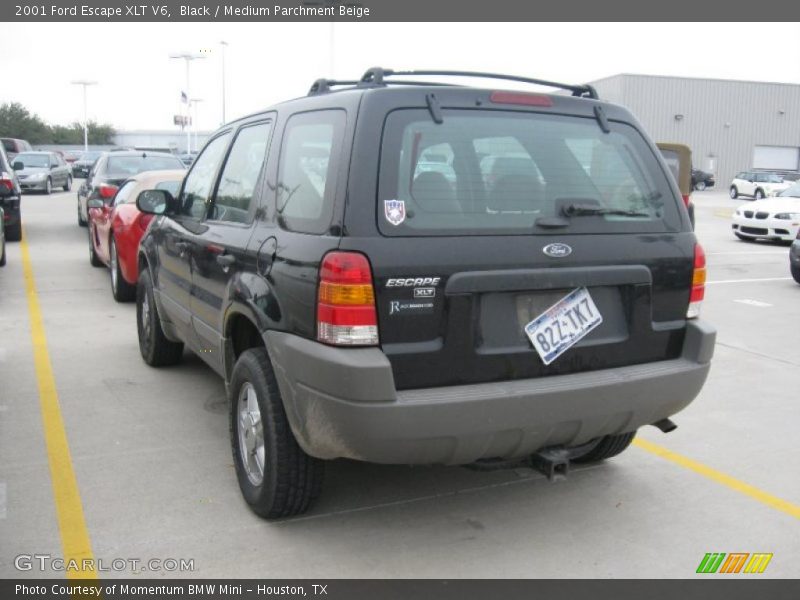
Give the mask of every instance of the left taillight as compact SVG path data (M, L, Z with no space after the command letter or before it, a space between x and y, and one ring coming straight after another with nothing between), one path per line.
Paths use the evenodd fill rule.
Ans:
M0 187L4 187L10 192L14 192L14 187L13 182L9 174L3 171L4 172L0 172Z
M108 184L101 184L98 188L98 193L102 199L109 199L113 198L117 191L118 187L114 185Z
M687 312L687 318L698 318L704 296L706 280L706 257L702 247L699 243L695 245L693 271L689 305Z
M360 253L333 251L324 256L320 269L320 278L317 302L317 340L328 344L351 346L366 346L378 344L378 328L374 289L371 268L367 258Z

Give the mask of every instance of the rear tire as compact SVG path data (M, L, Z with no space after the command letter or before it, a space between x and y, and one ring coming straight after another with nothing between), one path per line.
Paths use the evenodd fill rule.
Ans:
M183 353L183 343L173 342L166 338L162 328L155 301L151 278L149 273L145 267L140 273L136 291L136 305L137 330L141 355L147 364L154 367L168 366L176 364L181 360Z
M706 183L703 181L698 181L695 185L695 190L700 192L705 191L706 187Z
M21 222L19 222L13 226L8 226L5 230L5 237L6 241L21 241L22 237L22 229Z
M82 227L86 227L87 225L87 221L82 217L80 209L80 202L78 199L77 208L77 221L79 226Z
M790 265L790 269L792 276L797 283L800 284L800 267L794 265Z
M735 186L731 186L729 191L730 199L734 199L738 198L738 190Z
M117 302L128 302L133 301L136 297L136 286L129 283L124 279L120 266L116 243L112 233L109 244L110 258L109 269L110 267L112 295Z
M2 243L2 245L0 245L0 267L5 266L6 262L6 255L5 238L4 236Z
M292 432L285 413L279 389L265 348L252 348L242 353L234 366L229 387L230 431L233 458L240 487L245 500L253 511L263 518L273 519L305 513L321 492L324 469L324 462L308 455L299 446Z
M618 455L630 446L636 434L636 431L617 435L604 436L597 446L585 454L573 459L573 462L580 463L586 463L604 460Z

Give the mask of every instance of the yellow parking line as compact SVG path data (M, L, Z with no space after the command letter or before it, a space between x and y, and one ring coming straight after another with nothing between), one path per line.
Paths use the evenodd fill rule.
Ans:
M80 495L72 463L48 350L42 315L38 299L26 236L23 235L20 247L30 321L31 335L44 434L46 443L50 472L65 565L74 560L78 570L68 568L65 575L69 578L96 578L92 549L84 517ZM90 568L84 569L84 563Z
M789 515L800 520L800 506L791 503L768 493L762 490L684 456L654 443L637 437L632 444L642 449L697 473L759 502Z

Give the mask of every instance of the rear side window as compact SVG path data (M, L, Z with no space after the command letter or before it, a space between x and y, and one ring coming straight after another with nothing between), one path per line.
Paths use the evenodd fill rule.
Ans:
M279 222L285 229L305 233L322 233L328 229L331 221L339 165L346 117L343 110L326 110L293 115L288 121L281 146L276 199L276 210Z
M567 217L568 226L558 230L579 233L671 231L682 226L670 183L645 139L631 126L610 121L611 132L604 133L595 119L535 113L477 110L444 110L444 123L436 124L425 110L398 110L388 114L383 136L378 197L379 230L388 235L457 235L545 233L553 230L539 227L537 219L563 217L569 207L589 208L601 213Z
M224 166L218 187L211 216L214 220L241 223L248 223L252 221L251 209L253 202L253 195L266 153L270 124L266 123L259 124L242 128L237 135Z
M194 162L191 170L186 177L181 198L181 214L197 219L203 219L207 212L215 177L227 147L230 136L229 131L211 140Z

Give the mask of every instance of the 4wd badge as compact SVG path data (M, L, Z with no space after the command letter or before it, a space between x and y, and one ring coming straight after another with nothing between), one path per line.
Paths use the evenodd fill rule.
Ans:
M404 222L406 215L405 204L403 200L385 200L384 203L386 220L392 225L397 226Z

